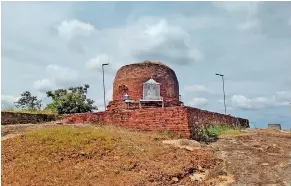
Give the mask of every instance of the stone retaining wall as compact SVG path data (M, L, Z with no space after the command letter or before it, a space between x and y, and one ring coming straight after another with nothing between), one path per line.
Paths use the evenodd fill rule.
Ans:
M58 116L54 114L36 114L28 113L10 112L1 112L1 125L16 124L26 124L31 123L31 124L47 122L52 121L54 121L58 119Z

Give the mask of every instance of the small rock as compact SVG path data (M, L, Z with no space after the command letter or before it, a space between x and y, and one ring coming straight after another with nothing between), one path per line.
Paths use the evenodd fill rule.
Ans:
M78 157L78 154L72 154L71 157L74 158Z
M117 160L121 158L119 156L115 156L114 155L113 159Z
M267 163L263 163L260 165L265 166L269 166L269 164Z
M176 177L174 177L173 176L172 181L177 182L180 180Z
M199 165L198 166L198 170L201 171L204 169Z
M191 180L195 181L199 181L200 182L204 180L206 176L207 173L208 175L208 172L203 172L205 173L193 173L193 174L189 176Z
M82 151L82 152L79 153L79 155L85 156L86 154L86 153Z

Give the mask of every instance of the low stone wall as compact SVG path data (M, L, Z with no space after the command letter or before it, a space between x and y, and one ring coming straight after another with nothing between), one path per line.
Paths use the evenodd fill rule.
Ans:
M30 123L32 124L45 122L54 121L58 119L58 116L53 114L38 114L26 113L8 112L1 112L1 125L16 124L26 124Z
M214 124L225 125L230 125L242 127L249 127L249 122L247 119L237 118L230 115L226 115L213 112L206 111L195 108L182 106L175 106L177 107L153 108L130 110L121 110L101 112L94 113L74 114L67 115L61 116L69 123L110 123L115 125L134 128L145 131L171 131L181 135L185 137L189 137L193 139L199 139L200 135L201 127Z

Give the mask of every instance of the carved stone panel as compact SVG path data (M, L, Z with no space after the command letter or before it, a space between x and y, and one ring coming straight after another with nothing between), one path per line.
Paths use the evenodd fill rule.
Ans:
M143 99L146 100L159 100L160 98L160 85L158 84L144 84L143 89Z

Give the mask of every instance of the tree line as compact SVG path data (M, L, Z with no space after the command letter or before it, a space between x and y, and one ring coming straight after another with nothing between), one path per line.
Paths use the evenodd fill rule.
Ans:
M59 89L52 91L47 91L46 93L47 97L52 99L52 102L46 105L45 110L53 112L57 112L61 114L80 113L91 112L98 109L94 104L94 100L87 98L87 92L90 87L87 83L83 86L73 87L66 89ZM22 110L37 111L42 109L42 100L38 100L37 96L33 96L30 91L26 91L21 94L20 98L14 103L15 107Z

